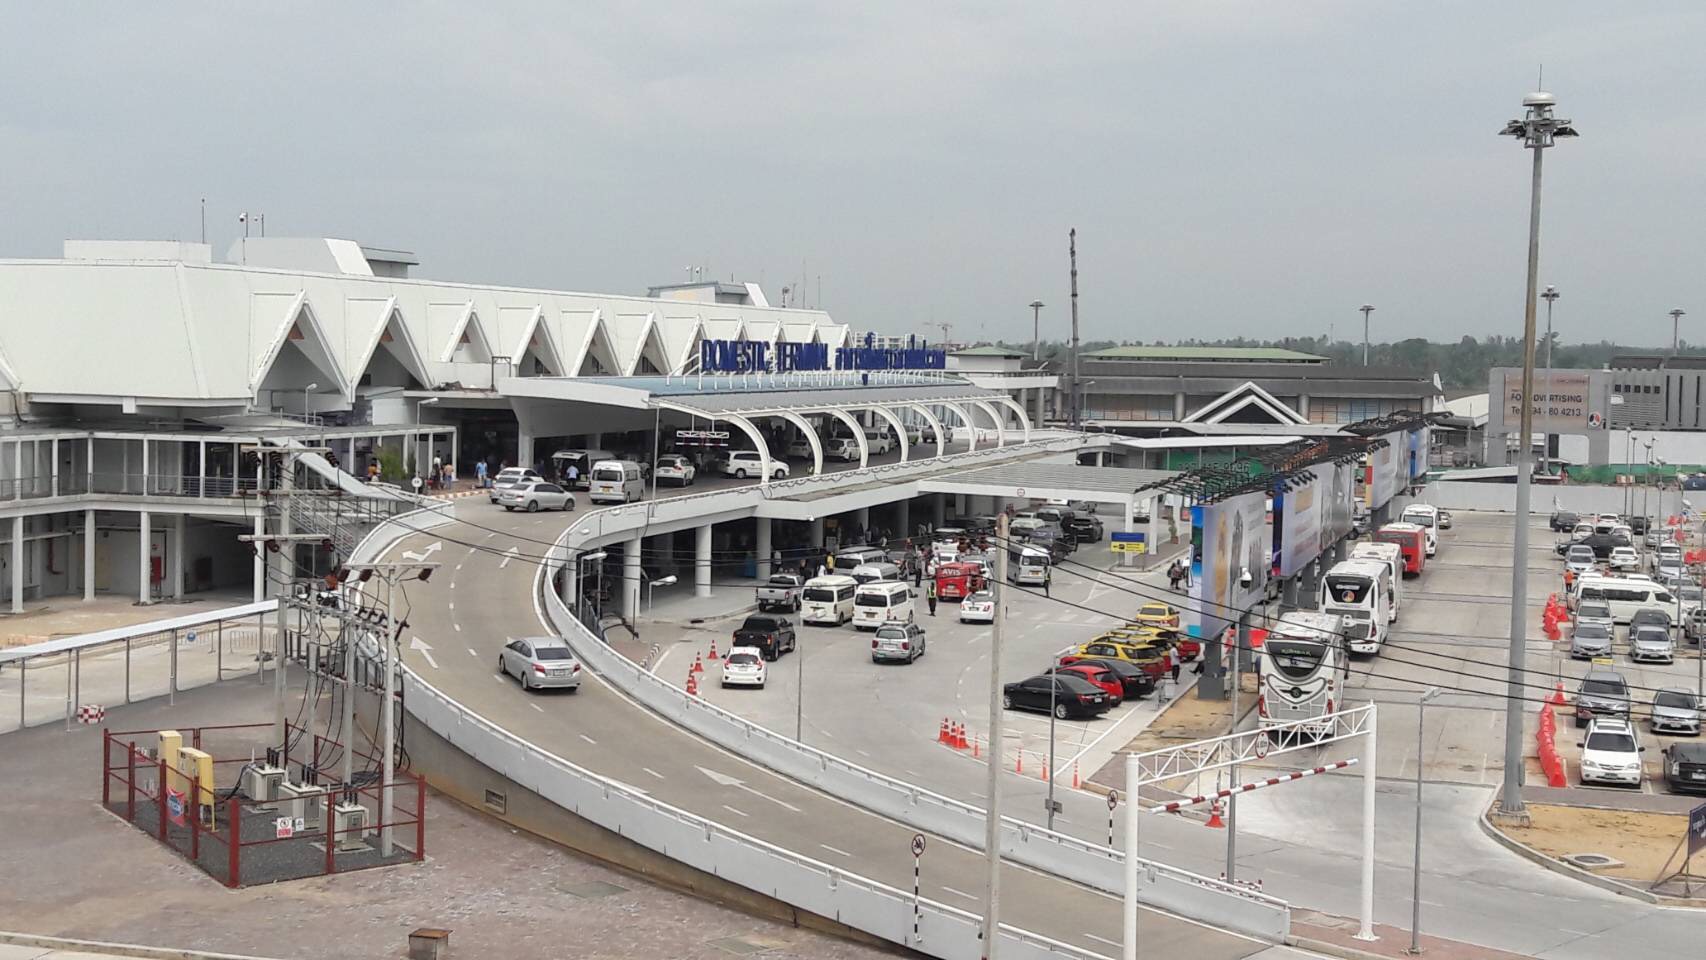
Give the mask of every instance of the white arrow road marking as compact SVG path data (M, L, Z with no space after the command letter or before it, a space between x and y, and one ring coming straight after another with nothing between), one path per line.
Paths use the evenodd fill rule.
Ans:
M579 734L580 739L591 745L596 745L598 741L584 734Z
M642 767L642 770L649 775L657 779L662 780L666 778L663 775L655 771L648 767Z
M731 776L699 766L697 770L720 785L733 787L776 804L792 812L797 813L801 812L800 808L785 802L769 796L758 790L748 786L742 781Z
M479 656L478 652L472 648L467 648L470 655L476 658Z
M519 556L519 548L513 546L503 553L503 558L500 562L499 567L501 569L507 566L511 561Z
M424 642L417 636L411 638L410 648L415 651L419 651L433 669L437 669L438 665L431 654L432 647Z
M411 551L403 551L402 556L405 560L413 562L422 562L428 559L431 555L444 547L442 541L435 541L418 553Z

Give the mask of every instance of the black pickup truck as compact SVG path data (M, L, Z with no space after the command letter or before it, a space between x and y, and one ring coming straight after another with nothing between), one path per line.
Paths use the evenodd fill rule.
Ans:
M798 645L793 622L784 617L765 614L756 614L747 617L734 632L732 638L734 647L746 646L757 648L766 661L775 661L783 654L794 651Z

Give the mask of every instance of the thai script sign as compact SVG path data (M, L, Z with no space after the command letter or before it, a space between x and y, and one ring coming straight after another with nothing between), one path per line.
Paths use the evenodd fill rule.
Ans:
M892 348L876 346L874 336L868 335L862 345L832 348L826 344L818 343L712 340L700 341L700 367L703 372L738 374L826 371L831 369L858 370L940 370L946 368L946 350L928 347L924 340L910 336L905 347Z

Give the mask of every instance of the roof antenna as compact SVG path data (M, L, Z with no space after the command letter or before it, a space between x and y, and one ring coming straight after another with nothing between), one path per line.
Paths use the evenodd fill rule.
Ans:
M1536 90L1545 90L1544 81L1544 66L1542 62L1539 66L1537 85Z

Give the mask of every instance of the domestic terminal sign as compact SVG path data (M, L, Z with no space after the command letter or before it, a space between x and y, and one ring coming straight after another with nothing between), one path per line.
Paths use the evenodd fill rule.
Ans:
M946 368L946 350L929 347L923 338L909 337L905 347L893 348L876 346L874 336L868 334L862 345L832 348L828 344L731 340L702 340L700 346L700 368L703 372L734 374L808 372L833 370L940 370Z

